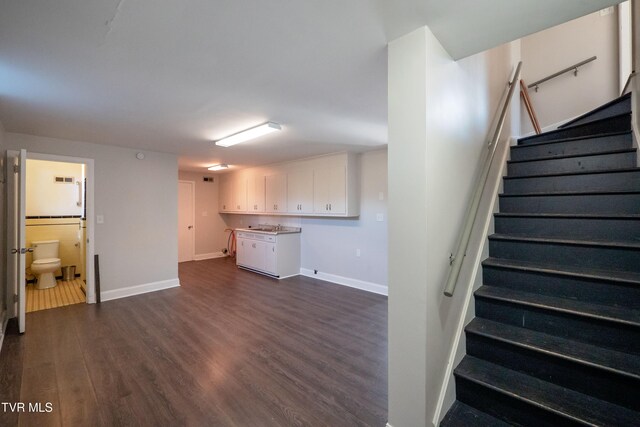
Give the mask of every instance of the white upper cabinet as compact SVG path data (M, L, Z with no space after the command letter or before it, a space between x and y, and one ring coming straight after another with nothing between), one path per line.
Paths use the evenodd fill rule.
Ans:
M307 162L305 162L289 169L287 176L287 212L293 214L308 214L313 212L313 195L314 189L313 174L313 170Z
M247 211L251 213L258 213L265 212L265 174L257 173L249 176L248 179L248 202Z
M266 207L265 211L271 213L286 213L287 207L287 178L286 174L284 171L277 173L266 176L266 192L265 190Z
M313 171L314 207L314 213L329 215L344 215L346 212L346 170L345 166L316 167Z
M220 212L229 213L267 213L275 215L325 216L359 217L360 188L359 155L352 153L340 153L260 168L224 175L220 181Z

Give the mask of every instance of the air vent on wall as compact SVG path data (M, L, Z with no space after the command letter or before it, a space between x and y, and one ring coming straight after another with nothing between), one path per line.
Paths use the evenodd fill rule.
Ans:
M69 184L73 184L74 180L74 178L72 177L61 177L58 176L54 177L54 182L57 183Z
M214 177L205 177L207 176L203 177L203 181L205 182L209 182L213 183L214 181Z

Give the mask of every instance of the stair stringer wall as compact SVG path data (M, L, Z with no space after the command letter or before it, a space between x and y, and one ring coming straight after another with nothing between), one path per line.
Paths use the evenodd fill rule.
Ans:
M464 300L449 351L443 379L439 394L436 408L432 422L436 427L456 400L455 379L453 373L454 369L466 354L466 346L464 328L475 316L475 307L473 294L482 284L482 273L481 262L489 256L488 236L494 233L494 213L499 211L498 194L502 192L503 178L507 171L506 166L511 146L517 143L516 138L510 138L507 144L503 139L497 148L492 168L491 168L473 229L467 252L456 287L456 293L464 293Z

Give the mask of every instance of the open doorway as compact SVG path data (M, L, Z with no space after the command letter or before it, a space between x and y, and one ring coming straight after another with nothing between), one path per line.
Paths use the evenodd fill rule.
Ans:
M31 250L26 255L26 313L86 302L86 168L85 164L46 160L41 160L28 158L26 162L26 202L25 231L26 247Z
M63 260L58 256L50 256L54 248L45 246L45 267L33 271L32 267L34 255L33 238L29 238L31 243L27 246L27 216L49 217L76 216L78 215L56 215L52 213L28 216L26 206L27 195L26 193L28 168L27 159L76 164L84 166L80 175L82 181L79 186L74 178L75 191L74 204L82 211L79 222L75 223L76 234L83 237L72 242L72 246L78 243L77 251L84 254L84 258L78 258L79 273L84 286L85 302L96 303L94 271L94 227L93 223L94 201L94 160L90 159L37 153L27 153L25 149L18 151L7 150L7 163L10 167L7 176L7 295L13 295L14 304L8 304L8 318L17 317L20 334L25 332L26 317L27 269L29 268L36 285L42 273L50 273L49 277L43 280L57 285L57 280L62 274ZM70 278L77 280L76 273L67 270ZM61 239L50 238L36 242L49 242ZM28 218L50 220L54 218ZM56 174L50 178L55 182ZM81 194L77 192L78 188L82 188ZM59 177L64 182L66 176ZM70 218L55 218L63 220ZM77 206L78 202L83 206Z

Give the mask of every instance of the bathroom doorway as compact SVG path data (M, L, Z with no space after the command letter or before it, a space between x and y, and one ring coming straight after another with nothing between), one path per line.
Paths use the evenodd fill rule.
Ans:
M17 303L10 309L21 320L20 331L24 332L24 313L79 303L95 303L95 294L93 252L93 159L88 159L27 152L23 151L23 166L15 170L18 191L11 192L18 198L9 204L23 207L14 211L10 206L7 221L15 226L24 240L17 245L23 248L17 259L24 259L15 265L23 265L16 272L8 271L9 280L17 273L19 279L16 284ZM6 152L9 159L16 158L19 152Z

